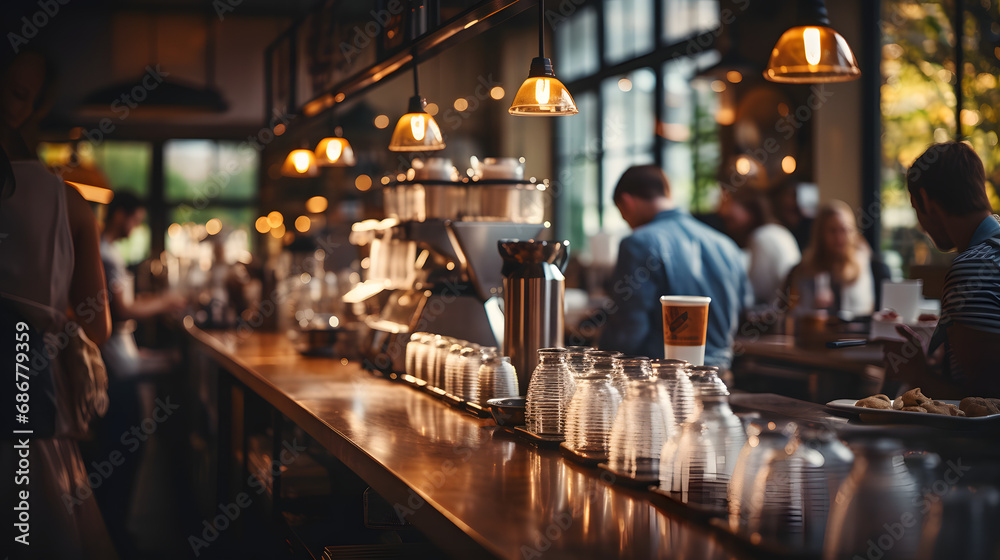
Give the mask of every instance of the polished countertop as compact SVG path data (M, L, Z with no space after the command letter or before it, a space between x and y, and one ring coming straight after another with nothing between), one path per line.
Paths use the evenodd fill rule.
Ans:
M651 505L647 492L610 483L611 475L570 462L553 449L538 449L496 427L491 420L476 419L406 385L369 374L354 362L300 356L284 335L271 333L206 332L190 327L189 334L221 367L296 423L354 471L449 554L460 557L485 555L506 558L658 557L713 559L741 557L744 553L723 543L707 528L676 514L667 514ZM789 403L774 395L779 408Z

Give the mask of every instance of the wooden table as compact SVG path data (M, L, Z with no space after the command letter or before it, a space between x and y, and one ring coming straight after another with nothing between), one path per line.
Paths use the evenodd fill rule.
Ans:
M881 343L872 343L862 346L834 349L822 347L806 348L796 346L794 337L783 335L763 335L756 337L737 337L734 347L734 361L733 370L738 387L747 387L747 381L771 380L762 385L750 384L750 390L782 392L788 390L790 394L813 402L824 403L837 398L860 398L878 392L882 377L883 352ZM844 339L855 338L859 336L844 334Z
M208 354L237 384L258 395L310 435L400 511L442 549L454 557L551 558L667 557L713 559L740 557L746 555L722 543L707 527L669 515L651 505L647 493L610 484L600 471L568 462L555 450L535 448L495 427L492 421L474 418L407 386L370 375L353 362L299 356L283 334L210 332L189 328L197 349ZM219 434L222 442L234 436L227 432ZM227 393L220 382L221 399Z

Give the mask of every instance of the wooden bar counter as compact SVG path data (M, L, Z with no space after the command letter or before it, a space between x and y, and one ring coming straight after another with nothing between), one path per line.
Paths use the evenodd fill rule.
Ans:
M645 493L609 483L610 476L565 460L556 450L538 449L497 428L492 421L474 418L407 386L365 373L358 364L299 355L284 335L271 333L206 332L190 327L197 351L207 354L234 382L257 394L312 437L400 511L439 547L454 557L547 558L608 558L612 557L731 558L745 555L717 539L707 527L654 509Z

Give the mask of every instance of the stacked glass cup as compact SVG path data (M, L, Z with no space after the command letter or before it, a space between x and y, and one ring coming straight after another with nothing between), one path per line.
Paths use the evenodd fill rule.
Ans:
M580 352L583 356L581 371L576 377L577 387L569 406L566 423L566 437L565 446L574 451L599 455L607 455L610 437L621 398L613 383L613 376L616 370L614 362L616 358L596 352Z
M567 411L576 387L572 372L567 362L567 351L563 348L545 348L538 350L539 361L530 379L525 412L526 418L526 429L533 434L553 439L564 438Z
M489 399L515 397L519 395L519 389L515 369L508 356L499 356L497 347L481 347L481 364L478 371L479 385L479 392L478 405L485 407Z
M649 358L643 357L629 358L616 358L627 381L625 396L616 417L610 440L608 467L614 472L636 479L657 479L659 472L660 456L665 442L675 430L675 426L670 398L664 386L653 376Z

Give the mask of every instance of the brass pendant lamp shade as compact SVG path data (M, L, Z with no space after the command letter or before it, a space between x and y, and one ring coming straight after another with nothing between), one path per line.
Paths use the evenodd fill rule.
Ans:
M797 23L782 34L772 51L764 76L767 80L784 83L822 83L851 81L859 78L861 73L854 55L846 40L831 27L824 0L799 0Z
M316 161L319 166L330 167L350 167L355 165L356 161L353 150L349 142L344 138L335 136L331 137L323 138L316 147L314 152Z
M539 0L539 56L532 60L528 77L519 88L509 109L510 114L518 116L560 116L577 114L578 110L571 95L565 86L555 76L551 60L544 56L544 0Z
M306 149L295 149L290 152L286 158L281 168L281 175L287 177L304 178L315 177L319 175L319 172L314 151Z
M442 150L445 146L440 128L432 116L425 111L426 101L419 93L416 55L413 59L414 83L414 96L410 98L407 113L402 116L397 123L388 147L390 151L405 152L416 152Z

